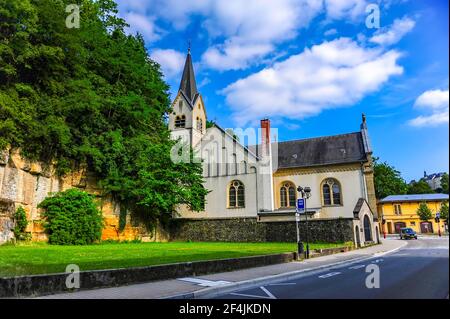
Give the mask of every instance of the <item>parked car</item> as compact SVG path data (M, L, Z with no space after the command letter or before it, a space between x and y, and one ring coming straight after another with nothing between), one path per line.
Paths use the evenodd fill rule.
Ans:
M400 239L417 239L417 235L416 233L413 229L409 228L401 228L400 231Z

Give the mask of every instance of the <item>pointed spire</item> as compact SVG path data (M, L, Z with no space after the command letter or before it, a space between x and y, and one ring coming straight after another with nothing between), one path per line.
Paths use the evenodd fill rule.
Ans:
M366 116L363 112L362 115L362 122L360 128L363 129L367 129Z
M190 101L191 102L193 102L193 100L198 93L196 84L194 71L192 61L191 53L190 51L191 49L190 40L189 43L188 51L183 72L179 90L183 91L183 92Z

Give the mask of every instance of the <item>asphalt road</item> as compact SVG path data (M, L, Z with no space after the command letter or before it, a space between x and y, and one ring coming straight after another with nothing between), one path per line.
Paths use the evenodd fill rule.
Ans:
M341 266L319 273L303 276L302 278L245 290L241 290L217 297L219 299L358 299L408 299L412 298L427 299L439 299L448 298L449 292L449 238L425 237L417 240L409 240L407 246L393 253L352 265ZM369 275L369 283L376 286L376 265L379 270L379 288L368 288L365 283Z

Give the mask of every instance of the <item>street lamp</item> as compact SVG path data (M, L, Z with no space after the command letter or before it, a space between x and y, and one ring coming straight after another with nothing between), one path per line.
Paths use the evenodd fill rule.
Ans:
M301 196L304 200L305 211L306 229L306 252L305 256L307 260L309 257L309 231L308 227L307 208L307 199L311 197L311 188L309 187L304 187L298 186L297 190L301 195ZM299 254L300 252L300 248L302 252L303 250L303 244L301 243L299 238L298 223L297 224L298 238Z

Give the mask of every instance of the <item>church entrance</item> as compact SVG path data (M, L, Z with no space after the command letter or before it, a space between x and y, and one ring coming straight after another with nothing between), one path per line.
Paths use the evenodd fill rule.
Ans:
M365 242L367 242L372 241L371 226L370 220L368 216L366 214L364 217L364 228Z

